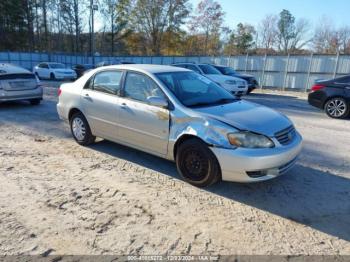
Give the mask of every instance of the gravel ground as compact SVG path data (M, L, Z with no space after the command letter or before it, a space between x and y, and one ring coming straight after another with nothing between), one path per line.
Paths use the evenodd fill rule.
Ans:
M249 95L248 100L267 105L288 115L304 137L305 145L300 160L291 172L274 180L257 184L242 184L223 182L205 189L199 189L182 182L177 174L174 163L103 140L87 148L77 145L71 137L68 126L59 120L56 111L56 88L45 87L45 101L39 106L31 106L25 103L7 103L0 106L0 255L7 254L157 254L169 255L192 254L281 254L286 255L309 254L350 254L350 120L331 120L321 112L309 106L303 97L260 93Z

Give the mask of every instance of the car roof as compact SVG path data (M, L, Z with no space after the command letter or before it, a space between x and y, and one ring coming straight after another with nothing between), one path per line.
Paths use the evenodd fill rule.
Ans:
M142 72L155 74L156 73L175 72L183 72L192 71L190 70L173 66L165 65L144 64L121 64L119 65L113 65L104 67L104 68L132 70L134 70Z
M33 73L26 69L12 64L4 63L0 63L0 74L16 74L31 73ZM7 73L1 73L1 71L5 71Z

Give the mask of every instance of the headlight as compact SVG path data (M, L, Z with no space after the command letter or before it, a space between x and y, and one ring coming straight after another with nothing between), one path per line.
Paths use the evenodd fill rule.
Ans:
M271 148L275 146L272 140L265 136L249 132L239 132L235 133L229 133L227 136L230 143L230 144L238 147L249 148Z
M225 84L231 85L235 85L238 83L234 80L227 80L226 79Z

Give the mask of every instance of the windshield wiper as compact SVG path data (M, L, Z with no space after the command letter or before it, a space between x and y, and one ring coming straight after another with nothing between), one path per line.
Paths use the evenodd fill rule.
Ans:
M188 107L194 107L209 106L213 106L223 104L229 103L240 100L239 98L225 98L214 101L206 102L200 102L188 105Z

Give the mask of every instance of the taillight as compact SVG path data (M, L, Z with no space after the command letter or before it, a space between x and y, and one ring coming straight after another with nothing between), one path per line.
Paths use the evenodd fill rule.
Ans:
M58 96L60 96L62 92L61 88L59 88L58 91Z
M316 84L312 86L311 90L314 91L320 90L324 88L325 88L325 86L320 84Z

